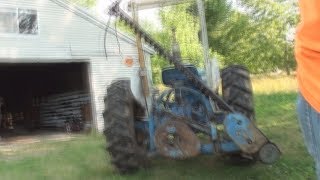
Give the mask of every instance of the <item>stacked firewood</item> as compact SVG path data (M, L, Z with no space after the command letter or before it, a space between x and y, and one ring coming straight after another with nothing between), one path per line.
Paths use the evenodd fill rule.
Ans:
M6 105L4 104L6 104L4 98L0 97L0 128L9 129L14 129L13 124L13 120L12 113L7 111L6 109Z
M40 126L43 127L61 128L64 127L64 123L68 120L71 120L76 119L81 121L82 120L83 122L82 107L85 105L90 103L90 97L88 93L80 91L73 91L75 92L71 92L65 93L52 95L47 97L45 102L41 102L40 107Z

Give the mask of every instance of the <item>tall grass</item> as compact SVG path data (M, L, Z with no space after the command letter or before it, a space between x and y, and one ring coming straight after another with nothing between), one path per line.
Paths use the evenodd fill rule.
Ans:
M264 76L258 75L260 76L254 76L251 78L252 80L253 89L255 94L269 94L281 92L297 92L297 83L296 79L294 75L290 76L278 75L279 76L274 75Z

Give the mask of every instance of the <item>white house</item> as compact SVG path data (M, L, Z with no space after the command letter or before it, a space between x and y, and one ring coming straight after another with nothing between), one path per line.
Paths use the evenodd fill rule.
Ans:
M143 100L140 86L138 57L135 40L121 33L116 33L113 28L108 28L105 37L106 22L78 7L64 0L0 0L0 96L4 98L7 104L7 111L13 114L15 124L26 127L31 126L62 126L64 118L73 114L80 113L80 105L89 104L90 115L95 128L101 132L103 128L104 95L107 87L113 79L121 77L131 78L132 90L137 98ZM153 50L146 47L144 49L147 66L150 71L150 56ZM123 60L129 57L133 58L133 66Z

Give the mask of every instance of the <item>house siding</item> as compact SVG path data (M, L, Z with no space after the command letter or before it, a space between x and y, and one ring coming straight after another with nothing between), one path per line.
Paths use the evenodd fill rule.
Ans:
M123 63L116 57L110 57L107 62L104 57L94 57L95 61L92 61L91 67L92 75L93 83L92 81L93 86L93 90L95 99L94 100L96 105L95 107L97 123L97 127L101 130L103 129L103 118L102 114L104 110L104 98L106 91L107 87L111 84L112 80L119 78L126 78L131 80L131 88L133 93L138 100L144 105L144 101L143 96L141 92L141 85L139 77L139 68L138 63L135 59L134 66L130 67L123 66Z
M104 109L103 99L106 92L106 88L114 79L126 77L131 79L132 83L132 90L138 99L142 99L139 76L139 66L137 50L133 40L120 33L118 36L121 52L124 56L131 56L134 60L134 66L128 67L123 63L123 59L119 52L118 42L113 29L109 28L106 40L107 50L107 56L106 58L104 47L104 22L94 18L76 7L72 6L67 2L58 0L0 0L0 8L27 8L37 10L38 14L39 34L35 35L0 34L0 63L65 63L77 61L85 61L89 62L89 78L91 82L91 95L94 106L93 107L94 121L97 129L101 132L104 128L102 113ZM146 54L147 62L150 62L150 50Z

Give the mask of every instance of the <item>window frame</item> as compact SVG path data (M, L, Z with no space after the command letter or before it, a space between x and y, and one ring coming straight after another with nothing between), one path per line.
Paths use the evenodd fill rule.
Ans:
M1 8L6 9L12 9L14 10L16 14L15 18L17 29L17 31L13 33L5 32L0 32L1 37L2 36L9 37L38 37L40 34L40 28L39 17L39 13L37 8L23 7L18 7L4 6L0 6L0 10ZM29 10L37 12L35 13L37 18L36 17L37 23L37 33L33 34L28 34L20 33L19 22L19 9L24 10Z
M15 12L15 19L13 19L17 22L15 23L16 25L16 29L17 27L16 32L10 33L12 32L0 32L0 34L6 34L10 35L8 34L15 35L19 34L19 28L18 19L17 8L11 7L0 7L0 9L5 9L9 10L9 9L13 11L11 12Z
M21 35L30 35L35 36L39 34L39 24L38 11L36 9L24 8L17 8L17 13L18 13L17 15L18 19L17 17L18 31L19 31L18 34ZM35 12L37 25L37 33L33 34L34 33L25 33L27 34L23 33L20 33L20 29L19 16L19 10L20 10L34 11ZM34 13L26 13L29 14L33 15Z

